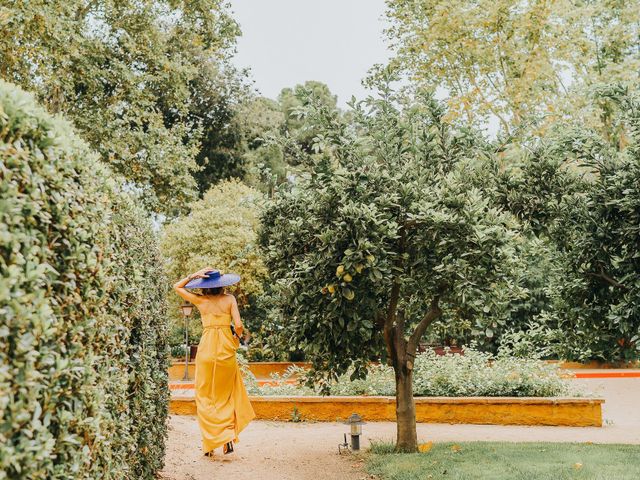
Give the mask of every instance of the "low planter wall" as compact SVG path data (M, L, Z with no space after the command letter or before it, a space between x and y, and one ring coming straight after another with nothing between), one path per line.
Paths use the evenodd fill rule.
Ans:
M170 365L168 371L169 381L179 381L183 379L185 371L185 364L184 360L181 361L177 360L173 360ZM189 362L188 367L189 375L189 379L193 380L195 377L195 362Z
M635 361L612 363L608 363L597 361L592 361L583 363L579 362L573 362L553 360L547 360L547 363L556 364L562 369L578 370L585 369L601 369L605 370L610 369L636 369L640 368L640 362Z
M416 420L421 423L479 424L512 425L591 426L602 427L602 416L601 407L604 399L581 398L444 397L416 397ZM299 397L282 396L264 397L251 396L251 400L257 419L286 421L291 420L295 410L297 417L302 420L319 421L342 421L354 412L358 413L367 421L395 421L395 397L358 396L354 397L321 397L317 396ZM186 415L196 415L195 401L192 397L175 397L171 398L170 413Z
M269 379L272 374L276 374L283 375L289 367L294 366L309 369L311 365L304 362L249 362L249 370L259 379ZM169 381L176 381L182 380L184 376L185 366L184 360L173 360L169 368ZM192 381L195 377L195 362L189 362L189 377Z

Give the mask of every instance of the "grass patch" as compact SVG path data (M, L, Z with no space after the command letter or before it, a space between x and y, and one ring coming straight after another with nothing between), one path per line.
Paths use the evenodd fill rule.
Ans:
M613 480L636 480L640 478L640 445L611 445L578 443L518 443L480 442L458 443L435 443L428 453L406 454L394 454L392 443L373 442L367 462L368 472L379 476L381 480L420 480L435 479L458 480Z

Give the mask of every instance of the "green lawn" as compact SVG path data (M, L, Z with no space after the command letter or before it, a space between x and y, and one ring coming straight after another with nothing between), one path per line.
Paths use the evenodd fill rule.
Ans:
M388 443L373 444L367 460L367 471L378 476L383 480L425 480L429 479L456 480L607 480L640 480L640 445L607 445L559 443L519 443L471 442L467 443L436 443L428 453L402 454L387 453L392 449Z

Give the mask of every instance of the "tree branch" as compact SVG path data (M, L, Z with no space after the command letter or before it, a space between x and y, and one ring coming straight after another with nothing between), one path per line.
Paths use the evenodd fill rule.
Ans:
M397 305L399 300L400 286L398 282L394 281L391 292L391 295L388 309L386 317L384 321L383 334L387 351L388 359L394 362L394 338L393 334Z
M405 319L405 315L404 310L400 310L397 312L396 319L396 323L395 327L398 335L402 338L404 337Z
M593 277L598 278L602 280L606 283L612 286L626 290L628 287L622 284L607 274L601 266L599 273L587 272L586 274Z
M400 296L401 285L395 277L392 286L388 309L384 324L383 332L388 356L392 361L395 367L398 352L396 342L396 338L404 339L402 331L398 338L395 326L397 318L397 308ZM406 243L406 231L403 221L400 224L400 237L398 243L398 255L395 261L395 267L400 268L403 262L402 256L404 252Z
M97 0L92 0L88 2L86 6L82 7L79 8L76 12L75 17L75 21L79 21L82 20L97 3Z
M406 358L406 361L411 363L411 369L413 364L413 359L415 356L419 342L426 330L432 322L441 316L442 312L439 307L439 297L437 294L432 301L429 310L417 326L411 335L408 343L406 355L412 358Z

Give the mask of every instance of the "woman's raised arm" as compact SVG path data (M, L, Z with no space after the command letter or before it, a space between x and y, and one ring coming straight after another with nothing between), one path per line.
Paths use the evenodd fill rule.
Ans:
M173 285L173 287L177 294L185 300L190 302L195 305L200 302L201 297L191 292L184 288L186 284L190 281L195 278L206 278L205 272L209 271L214 269L207 267L189 275L181 279Z

